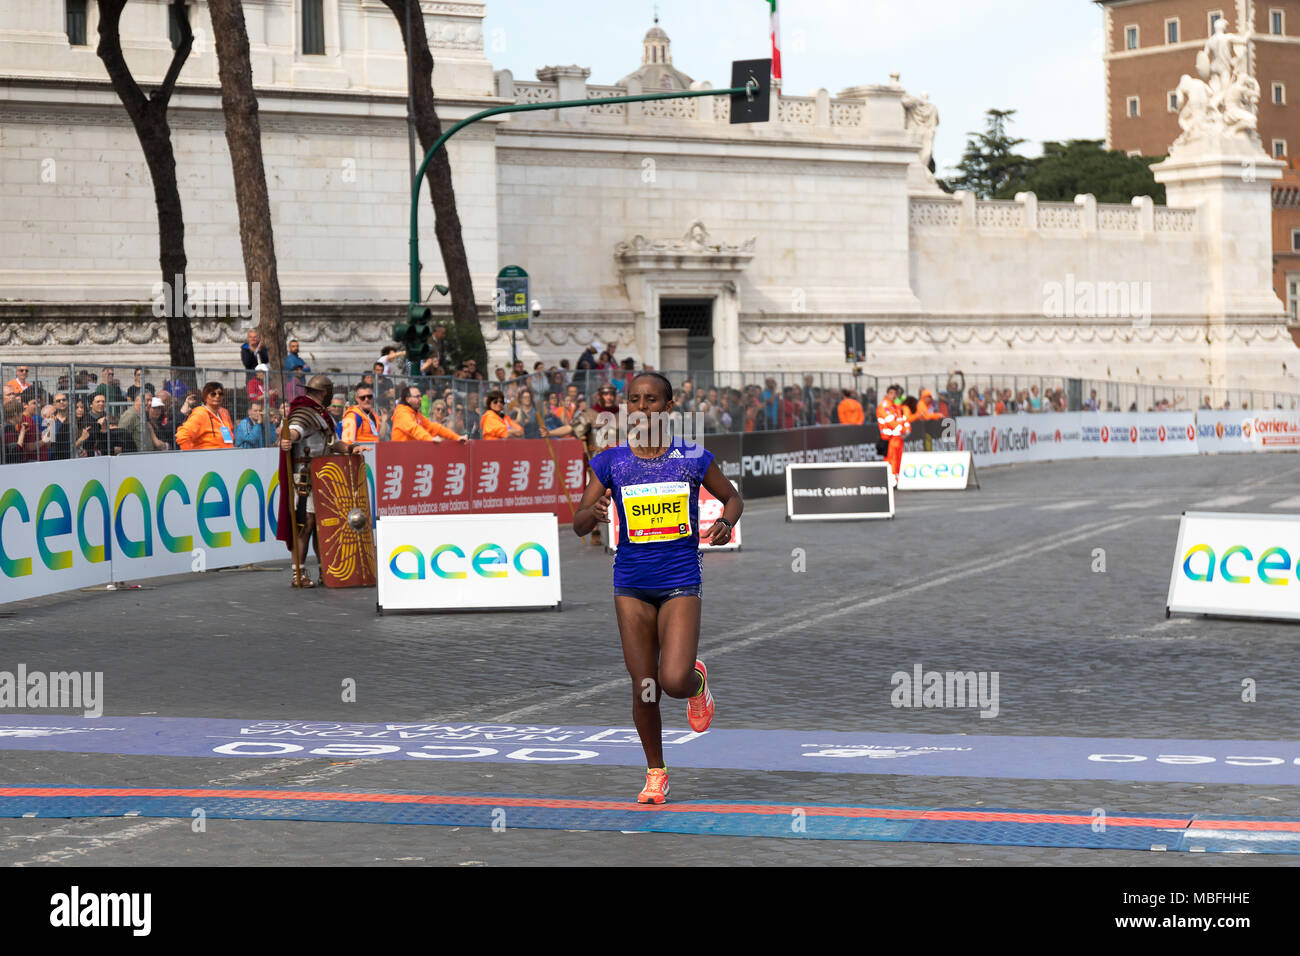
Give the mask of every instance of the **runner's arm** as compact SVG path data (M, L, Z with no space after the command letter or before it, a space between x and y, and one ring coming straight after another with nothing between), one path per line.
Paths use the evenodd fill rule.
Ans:
M585 536L595 529L598 523L609 523L608 511L613 493L604 486L593 473L577 509L574 514L572 525L574 532L579 536Z
M743 500L732 484L722 472L716 461L711 462L702 482L703 486L724 505L722 520L715 522L707 529L701 529L701 538L708 538L711 544L716 546L730 542L732 535L732 530L743 512L744 505Z

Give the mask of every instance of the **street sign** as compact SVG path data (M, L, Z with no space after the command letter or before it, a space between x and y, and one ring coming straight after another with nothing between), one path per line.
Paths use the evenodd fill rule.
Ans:
M494 304L498 330L529 330L529 276L521 267L510 265L502 269L498 273Z
M757 86L742 93L732 93L730 99L730 124L768 122L770 115L771 74L772 62L771 58L755 60L733 61L731 89L746 87L752 79Z

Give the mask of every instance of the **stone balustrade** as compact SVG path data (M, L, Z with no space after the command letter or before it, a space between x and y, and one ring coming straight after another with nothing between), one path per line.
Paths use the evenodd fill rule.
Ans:
M1151 234L1196 234L1199 230L1197 209L1156 206L1148 196L1135 197L1130 204L1097 204L1091 195L1078 195L1073 203L1039 202L1033 193L1019 193L1015 200L979 200L969 193L960 190L949 197L912 197L910 201L910 225L913 230L948 230L975 229L981 232L1035 232L1048 235L1128 233L1135 237Z
M851 91L855 96L834 98L825 89L812 96L775 96L771 124L797 133L850 135L865 138L868 134L869 102L876 94L873 87L859 87ZM730 126L730 98L720 96L649 101L635 104L617 103L590 106L583 111L588 122L603 125L655 122L689 122L726 128ZM516 81L508 70L496 71L496 95L520 103L547 103L572 98L610 98L652 91L628 87L579 84L567 85L568 74L555 75L555 71L572 68L548 68L542 71L554 80L537 82ZM902 89L883 87L884 99L897 99ZM531 120L545 122L560 116L543 113L531 115ZM713 89L710 83L698 83L696 89ZM899 108L896 129L902 128L902 112Z

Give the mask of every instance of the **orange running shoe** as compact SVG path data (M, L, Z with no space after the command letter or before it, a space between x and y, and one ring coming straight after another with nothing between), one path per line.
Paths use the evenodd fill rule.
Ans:
M707 682L707 672L704 664L697 659L695 667L703 676L703 686L700 693L688 699L688 721L692 729L696 732L703 732L709 727L713 718L715 708L714 701Z
M645 786L638 796L638 803L645 804L664 804L669 790L669 786L666 768L647 768Z

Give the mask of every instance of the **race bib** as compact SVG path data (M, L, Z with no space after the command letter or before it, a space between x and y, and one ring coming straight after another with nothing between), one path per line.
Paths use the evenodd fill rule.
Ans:
M627 521L628 542L634 544L668 541L691 536L692 532L689 510L690 486L688 482L662 482L650 484L626 486L622 489L623 508Z

